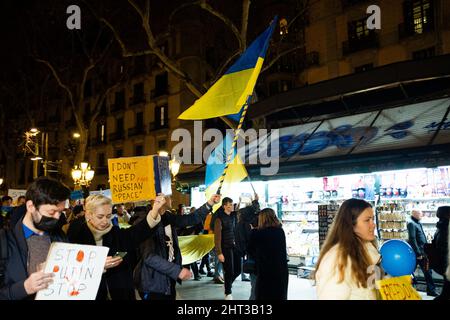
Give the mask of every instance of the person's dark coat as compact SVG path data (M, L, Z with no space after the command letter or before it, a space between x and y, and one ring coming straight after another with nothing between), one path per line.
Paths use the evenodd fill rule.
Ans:
M287 300L288 280L289 275L288 271L285 233L281 227L270 227L258 230L254 229L251 233L248 248L248 252L256 260L256 279L255 290L256 300Z
M411 218L407 225L408 235L408 241L409 243L413 249L417 257L426 255L425 254L424 250L424 246L427 242L427 240L421 224L416 218L412 217Z
M161 222L154 228L155 232L152 237L145 241L140 247L141 258L134 271L134 282L138 291L142 293L154 293L168 295L174 294L171 290L171 281L177 281L181 283L178 276L182 268L182 257L178 242L177 233L176 229L196 225L203 222L211 208L205 204L199 208L194 213L187 215L180 215L174 214L168 211L161 216ZM166 241L165 226L171 225L172 238L174 251L174 261L168 262L168 251Z
M8 253L5 271L4 285L0 289L0 300L13 300L34 299L34 295L28 295L25 290L24 283L29 276L27 269L28 255L28 246L24 235L22 222L23 216L20 220L16 221L13 227L7 231ZM62 231L60 229L50 234L51 242L67 242L67 239Z
M449 219L447 218L441 218L436 225L437 230L436 230L433 241L439 255L438 261L441 262L440 265L436 266L437 270L436 271L440 274L444 274L447 267L448 261L448 241Z
M102 276L100 286L97 295L96 300L107 300L108 289L112 300L135 300L135 296L132 273L134 265L133 256L134 250L154 233L154 229L150 227L145 218L141 222L127 229L121 229L114 225L111 230L103 236L103 243L102 245L109 248L108 256L112 256L118 251L123 251L130 252L124 258L122 263L116 267L108 269ZM96 245L95 239L85 219L76 219L69 227L67 234L71 243L92 245Z
M246 207L239 210L239 214L238 222L236 228L235 235L236 247L239 252L244 257L247 253L247 248L252 228L256 228L258 223L259 204L258 201L254 200L251 205Z

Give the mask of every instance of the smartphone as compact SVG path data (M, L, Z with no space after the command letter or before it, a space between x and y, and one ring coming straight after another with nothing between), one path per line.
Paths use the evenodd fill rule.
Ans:
M117 257L115 256L120 256L122 259L126 256L127 252L118 252L120 251L116 252L114 256Z

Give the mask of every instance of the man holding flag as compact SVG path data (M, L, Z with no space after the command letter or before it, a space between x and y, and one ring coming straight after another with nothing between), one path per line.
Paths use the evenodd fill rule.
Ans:
M277 17L275 17L269 27L260 35L256 38L241 56L209 90L189 108L177 118L185 120L198 120L224 116L240 114L239 122L230 146L231 137L227 136L213 152L207 163L205 182L207 189L206 193L207 197L212 194L220 194L223 186L225 191L231 188L231 184L238 183L248 175L244 165L236 151L236 144L247 110L249 102L266 54L270 39L277 21ZM219 210L214 229L216 250L220 261L224 264L225 288L225 299L232 299L231 292L231 286L236 276L240 274L240 258L235 257L234 240L234 226L236 222L236 212L233 216L232 199L225 197L222 202L222 206ZM225 162L216 161L221 151L227 155Z

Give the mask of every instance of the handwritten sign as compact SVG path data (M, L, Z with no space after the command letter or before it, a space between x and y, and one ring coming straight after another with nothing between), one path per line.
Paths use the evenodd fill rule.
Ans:
M413 287L411 281L411 276L407 275L406 276L396 277L379 280L377 282L378 287L383 300L423 300L419 294Z
M36 300L95 300L100 283L105 263L109 248L100 246L82 245L58 242L52 242L45 265L44 272L49 273L54 273L53 283L49 285L47 289L39 291L36 296Z
M20 196L25 196L26 193L26 189L8 189L8 196L12 197L15 202L17 202L17 198Z
M167 195L171 195L170 174L168 157L150 156L144 156L140 157L135 157L108 159L108 165L111 191L113 203L134 202L154 199L158 193L162 192Z

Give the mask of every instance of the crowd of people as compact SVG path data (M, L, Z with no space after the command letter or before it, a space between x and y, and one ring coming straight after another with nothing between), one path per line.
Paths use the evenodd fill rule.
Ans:
M38 291L46 289L53 281L54 273L45 273L43 267L52 241L108 247L108 252L96 300L135 300L137 292L141 300L176 300L176 284L192 278L199 280L203 274L212 277L214 282L223 284L225 300L232 300L233 281L240 275L244 281L243 269L250 270L250 300L287 300L289 278L286 239L281 223L273 210L269 208L261 209L257 194L249 205L241 207L235 205L233 199L215 194L198 209L192 208L190 214L183 214L184 208L180 206L178 212L172 208L171 196L160 194L146 206L134 207L130 213L122 204L114 206L110 198L98 194L90 195L81 203L69 205L70 189L59 181L44 176L35 180L28 188L25 195L17 200L17 206L12 207L13 198L4 195L0 212L0 253L0 299L9 300L33 299ZM381 268L381 258L375 233L375 213L370 203L360 199L349 199L342 203L324 242L313 275L318 299L353 299L372 300L380 299L376 287L369 281L373 274L373 266ZM450 289L449 245L448 240L450 207L440 207L436 213L439 220L435 237L432 244L436 249L438 262L430 263L425 249L427 242L420 221L423 214L417 209L411 210L411 218L408 223L409 243L416 254L417 262L423 273L427 284L427 294L442 300L448 300ZM202 233L213 234L215 248L196 262L184 265L178 240L179 235L197 235ZM431 269L443 276L444 284L442 292L439 296L431 274ZM220 204L220 208L213 213L213 206Z
M212 272L209 258L202 259L201 272L206 265L208 276L215 275L217 280L224 283L225 299L232 299L231 292L232 283L241 272L241 266L243 255L252 254L264 265L260 241L255 242L251 247L254 253L247 252L247 244L250 251L252 229L260 229L255 224L255 218L260 217L261 230L275 228L282 237L274 250L285 253L280 263L287 276L287 259L284 234L280 224L266 222L264 210L260 213L257 199L251 207L244 210L242 216L249 215L253 218L250 225L243 227L243 235L235 237L235 230L247 220L236 218L242 214L235 211L231 198L224 198L217 213L212 214L212 208L221 201L221 195L214 195L202 206L186 215L177 214L172 208L171 197L160 194L146 207L136 207L130 215L121 203L114 208L111 199L99 194L89 195L82 204L68 206L71 190L59 181L45 177L37 178L29 187L23 199L23 204L11 208L12 200L6 197L2 199L2 237L0 244L6 245L6 257L2 257L2 263L0 275L0 299L5 300L33 299L38 291L46 289L53 281L54 273L45 273L43 267L52 242L66 242L88 245L103 246L109 249L96 299L101 300L135 300L137 292L142 300L176 300L176 284L192 278L192 273L188 267L183 265L181 251L178 242L178 232L189 229L193 230L195 234L214 231L215 248L212 252L223 266L223 279L218 264L214 266L215 273ZM258 280L259 271L256 271L254 286L256 291L255 299L264 299L265 281L278 287L278 281L269 280L262 272ZM280 290L269 290L280 294L269 298L287 299L287 278ZM273 219L278 220L272 211Z

